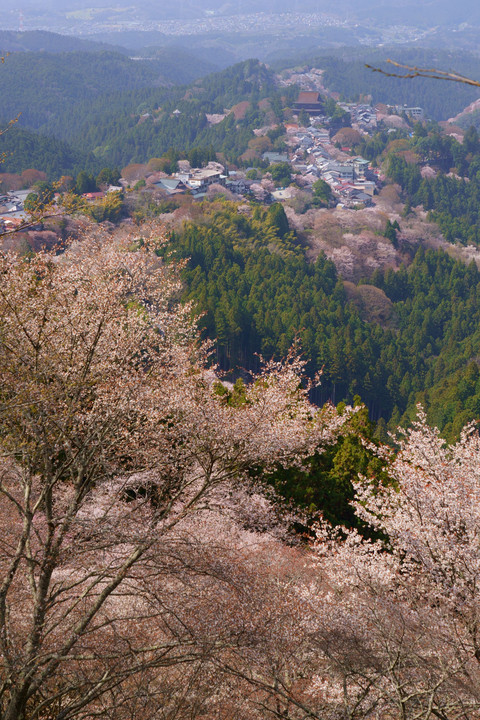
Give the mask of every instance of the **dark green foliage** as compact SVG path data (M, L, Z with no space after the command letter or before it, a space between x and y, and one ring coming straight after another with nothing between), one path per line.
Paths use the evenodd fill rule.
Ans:
M0 94L2 98L2 112L7 120L20 114L19 124L41 132L58 140L42 140L32 133L22 136L29 138L29 163L24 159L27 153L17 152L19 142L10 149L7 132L1 139L0 151L12 149L11 164L4 170L19 171L33 166L53 176L55 168L61 168L60 174L77 174L81 168L96 174L104 167L120 167L162 156L169 151L175 154L196 152L200 165L222 152L228 162L236 162L254 136L251 130L265 122L264 112L258 108L258 101L267 96L281 114L281 96L294 94L296 88L278 91L275 85L273 73L257 61L251 60L238 64L195 83L187 90L183 87L166 87L161 75L162 65L161 61L137 62L116 53L87 53L73 52L68 55L40 53L34 55L19 53L11 56L6 64L0 66ZM237 121L232 113L217 125L209 125L205 113L220 113L245 99L251 103L244 117ZM62 152L56 153L55 142ZM36 148L43 142L46 148Z
M342 108L331 98L327 98L324 105L325 112L329 119L332 134L342 127L350 126L351 120L351 115Z
M205 315L202 320L207 336L216 339L216 359L226 371L242 367L256 370L258 363L255 353L278 357L285 355L295 338L299 337L311 373L323 368L322 385L313 393L315 402L351 400L357 393L367 405L373 418L398 421L405 411L413 412L416 402L433 403L433 388L480 356L480 274L475 265L466 266L441 252L419 250L409 268L402 267L399 271L376 272L370 282L384 291L393 304L391 329L363 321L355 307L349 302L332 263L321 256L314 264L308 263L292 232L281 235L271 221L271 212L257 207L250 218L238 214L234 204L218 202L204 207L205 217L200 224L187 223L181 233L173 233L169 247L177 256L190 259L184 276L186 284L185 298L193 300ZM476 400L466 408L468 417L476 416Z
M9 128L0 138L0 153L6 153L6 157L0 165L0 172L15 173L21 174L26 169L34 168L43 171L53 180L63 175L75 174L84 168L94 168L97 163L94 156L76 149L64 141L50 137L45 136L16 125ZM0 123L0 127L5 127L7 122Z
M209 161L216 161L216 152L212 146L204 148L194 147L189 150L187 154L187 158L192 168L193 167L203 167L208 164Z
M313 204L316 206L327 206L332 196L332 191L329 185L322 179L318 179L313 185Z
M289 227L288 220L283 207L282 203L275 203L269 207L266 218L267 222L275 231L280 238L284 238L289 231Z
M291 168L288 162L280 162L270 166L268 169L271 174L272 179L276 186L286 186L290 184L291 180Z
M253 129L264 122L263 112L258 109L257 100L267 97L278 100L280 96L274 84L273 73L256 61L247 61L210 76L192 85L186 92L184 88L149 88L118 92L92 99L87 106L82 101L70 106L67 114L50 119L47 126L48 132L69 142L87 152L93 152L101 165L124 167L130 163L145 162L153 157L161 157L169 151L175 155L195 153L194 163L204 164L221 152L229 162L235 162L247 148L249 140L253 138ZM244 118L237 121L231 113L218 125L209 125L205 113L221 113L244 99L250 101L251 105Z
M39 198L37 192L30 192L27 196L24 203L24 209L28 212L34 212L39 206Z
M40 181L34 184L34 192L37 197L37 203L39 208L42 208L53 201L54 192L51 184L46 181Z
M376 162L384 152L388 144L394 140L406 138L408 134L403 130L398 130L389 133L385 128L371 136L364 136L361 142L355 147L355 151L360 155L366 159Z
M21 113L19 123L35 130L47 125L56 117L67 123L73 104L83 103L84 112L88 112L88 101L96 97L104 97L115 88L121 88L125 91L140 87L153 86L158 80L158 68L154 67L154 63L141 63L133 61L119 53L102 51L95 53L81 52L53 54L47 53L15 53L9 56L7 63L0 65L0 95L2 99L2 115L7 118L14 117Z
M310 124L309 120L309 116L307 112L303 109L302 109L298 115L298 121L300 126L306 127Z
M107 185L118 185L120 178L120 172L117 167L116 169L108 168L103 168L98 175L96 179L96 186Z
M38 181L33 187L33 191L28 194L24 203L24 207L27 212L33 212L44 209L46 205L52 202L54 194L51 184L45 181Z
M76 176L75 189L76 194L82 194L92 192L94 192L98 189L96 180L94 176L87 173L87 172L83 170Z
M366 447L362 439L372 443L375 430L374 424L370 422L366 408L357 408L357 412L348 423L344 433L338 442L309 458L306 469L288 468L279 470L267 477L268 481L282 497L313 514L320 512L330 524L351 527L362 527L350 503L354 498L353 481L358 481L359 473L368 481L379 485L388 482L388 478L383 468L383 461L375 455L372 449Z
M446 239L451 242L458 240L465 244L471 243L480 244L480 152L474 154L474 150L480 148L476 130L471 130L467 138L467 146L460 144L454 138L441 136L438 132L431 133L426 137L412 138L410 142L412 148L423 160L437 169L438 173L434 179L423 179L418 165L408 163L403 157L390 153L387 164L387 171L391 179L400 184L410 205L421 205L431 213L431 218L438 223ZM462 177L447 175L452 167ZM467 147L473 148L467 153Z
M464 149L466 153L470 153L477 154L480 152L480 143L478 134L477 130L474 126L470 126L465 133L462 144Z
M400 231L400 227L396 219L392 224L390 220L387 220L386 226L384 232L384 237L391 241L394 247L398 247L397 231Z
M474 418L480 418L480 370L476 360L469 363L463 363L455 373L449 373L438 381L436 385L425 392L425 401L428 406L430 421L442 429L443 436L449 441L457 439L464 426Z

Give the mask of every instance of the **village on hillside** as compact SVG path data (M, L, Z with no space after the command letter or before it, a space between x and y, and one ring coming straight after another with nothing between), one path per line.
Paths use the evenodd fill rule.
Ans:
M315 194L315 184L322 180L330 188L327 205L356 209L375 205L375 196L383 179L378 168L373 168L367 159L353 154L352 147L364 136L373 135L382 121L390 133L401 127L405 117L418 121L424 120L424 111L419 107L372 105L367 102L352 103L336 102L336 106L347 119L339 129L333 126L332 118L326 115L322 95L318 89L308 89L321 82L321 72L302 75L301 91L292 109L292 121L286 124L282 151L267 150L260 155L262 168L230 169L220 162L211 161L204 167L192 167L187 159L178 161L178 170L172 174L153 170L141 178L141 186L160 197L169 198L188 194L194 200L202 200L225 189L234 197L250 199L266 204L290 200L300 193ZM4 232L23 226L28 216L24 203L33 188L20 190L14 190L0 194L0 230ZM80 196L88 203L98 202L112 192L126 192L139 185L128 178L121 177L118 185L104 187L101 191L84 193ZM275 168L283 168L286 180L280 184L271 180ZM266 127L253 131L261 139L272 128ZM289 80L299 80L296 75Z

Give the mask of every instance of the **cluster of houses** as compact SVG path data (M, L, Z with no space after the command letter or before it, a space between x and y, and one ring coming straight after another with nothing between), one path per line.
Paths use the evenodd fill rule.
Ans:
M164 191L168 196L172 196L189 192L195 199L203 199L206 195L209 187L214 184L226 186L228 179L224 166L216 162L209 162L207 166L203 168L191 168L188 163L180 161L179 166L179 171L172 176L168 176L161 172L150 175L146 180L148 186L154 189Z
M282 152L265 151L261 157L268 165L287 162L291 167L292 174L298 186L308 191L318 179L324 180L331 188L335 203L348 207L367 206L373 204L373 199L379 180L378 171L373 169L364 157L352 157L348 147L339 149L331 143L329 121L324 112L324 105L319 91L310 90L301 91L293 109L299 114L303 111L308 115L310 124L303 128L296 122L286 123L288 151ZM169 196L189 192L194 198L202 199L206 196L209 186L213 184L222 185L237 195L252 197L263 202L288 199L298 191L293 188L266 189L269 182L248 179L241 171L227 173L221 164L210 162L205 169L182 167L175 175L168 177L161 173L147 179L147 185L162 190ZM377 129L378 109L366 103L341 103L340 107L350 114L352 127L363 134L373 133ZM422 108L396 107L387 108L390 112L400 114L404 113L417 120L424 118Z
M302 128L295 124L286 125L290 148L290 152L264 152L261 158L269 164L286 163L290 165L292 174L298 185L308 191L319 178L325 180L334 192L334 198L346 207L371 204L376 187L377 177L369 166L369 162L361 157L352 157L346 156L340 160L338 151L331 144L328 130L316 125ZM212 185L222 186L236 195L249 197L266 203L288 199L296 192L293 188L266 189L267 183L245 177L245 172L237 171L226 172L224 166L216 162L210 162L205 168L191 168L181 160L179 171L169 176L161 172L151 174L146 180L147 187L156 190L160 190L165 196L171 197L187 193L197 200L204 199Z
M14 230L22 225L27 215L24 209L24 202L31 190L19 190L0 194L0 232Z
M293 124L287 126L287 133L289 137L289 144L292 148L291 162L293 170L298 174L297 182L306 186L312 186L319 179L324 180L330 187L338 203L346 207L372 204L378 180L376 173L371 169L368 161L360 156L354 157L349 156L339 151L332 145L328 130L317 125L322 120L318 117L308 128L300 128Z
M288 163L297 187L274 188L270 180L249 179L250 173L239 171L226 171L224 166L217 162L210 162L204 168L192 168L187 161L179 161L179 170L172 175L155 171L145 178L147 188L160 191L168 197L187 193L197 200L205 198L212 185L223 186L237 196L244 196L266 203L286 200L299 192L298 187L309 191L320 178L332 189L332 203L351 208L371 205L379 180L378 174L362 156L352 157L348 148L336 148L330 140L329 118L325 117L323 103L318 91L308 90L300 93L294 108L299 116L302 111L308 115L310 124L305 128L294 122L285 124L287 136L285 152L263 152L262 159L266 164ZM27 216L24 210L24 201L31 190L21 190L0 195L0 231L13 230L21 225ZM353 127L363 134L373 133L377 126L377 109L368 104L356 103L338 103L350 115ZM398 114L404 113L417 120L423 119L423 109L416 107L392 106L389 110ZM124 190L128 183L121 179L122 186L111 186L104 192L87 193L82 197L93 203L109 192Z
M339 106L344 110L350 114L353 127L357 127L361 130L368 132L373 131L377 128L377 109L368 104L358 103L348 103L338 102Z
M315 91L301 91L293 108L298 112L305 111L309 115L310 125L306 128L294 123L287 124L286 128L290 153L289 158L297 183L306 187L312 186L319 179L324 180L330 187L337 203L347 207L367 206L373 204L373 199L379 180L379 172L371 167L368 161L361 156L351 157L349 146L339 149L333 146L330 137L329 118L325 117L320 94ZM380 110L367 103L347 103L339 102L339 106L350 115L352 127L364 135L376 132ZM424 118L424 111L421 107L387 106L386 111L398 115L405 114L418 122Z

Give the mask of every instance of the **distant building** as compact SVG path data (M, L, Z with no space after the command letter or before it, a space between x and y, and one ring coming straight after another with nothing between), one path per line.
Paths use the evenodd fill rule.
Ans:
M203 192L213 183L224 185L227 177L224 173L224 166L216 162L211 162L204 168L191 168L175 174L175 179L184 183L187 188L193 191ZM165 181L159 180L157 184Z
M351 187L346 187L338 190L342 203L346 207L353 207L360 205L368 206L372 205L372 197L366 193L359 189Z
M26 219L26 213L21 216L4 216L0 217L0 222L2 225L4 231L11 231L22 227ZM30 225L28 229L31 229Z
M329 172L335 177L336 176L339 180L354 182L354 169L353 164L349 163L340 163L330 162L328 168Z
M363 192L371 197L375 194L376 185L374 181L370 181L366 180L366 181L355 183L353 186L355 190L359 190Z
M414 120L421 121L424 117L424 110L420 107L408 107L405 105L396 105L395 110L398 114L405 113L406 115Z
M266 152L262 154L262 159L267 161L272 164L283 162L288 162L288 155L280 153L274 152Z
M247 180L242 178L237 178L233 177L226 180L226 188L232 192L239 195L244 195L250 193L250 188L254 181Z
M214 183L225 184L226 177L219 169L206 167L207 168L193 169L188 180L188 185L193 188L204 188Z
M293 109L299 111L305 110L310 116L318 116L323 114L323 105L319 92L305 91L300 92L297 100L294 104Z
M81 196L85 199L92 202L101 199L105 196L105 192L101 191L97 191L95 192L91 192L85 193Z
M187 189L185 184L181 180L174 178L162 178L153 183L153 188L165 191L169 195L180 194L185 193Z
M365 174L369 167L369 161L359 156L353 159L353 163L355 179L365 179Z

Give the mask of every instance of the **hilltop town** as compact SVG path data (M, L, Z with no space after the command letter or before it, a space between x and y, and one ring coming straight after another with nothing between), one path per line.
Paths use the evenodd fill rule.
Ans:
M108 185L95 192L85 192L80 195L88 205L100 201L110 192L123 193L132 189L154 192L157 198L172 198L188 194L195 200L202 200L224 188L234 197L243 197L267 204L288 201L300 194L318 195L319 180L330 188L326 204L330 207L359 208L375 205L377 193L384 179L379 169L364 158L353 153L352 148L361 138L375 133L381 122L391 132L406 125L404 118L420 121L425 117L421 107L373 105L366 103L334 102L335 112L343 114L341 126L337 127L333 118L325 113L325 105L318 90L301 90L293 108L292 121L284 123L283 150L267 150L262 153L260 166L232 169L217 161L210 161L203 167L192 167L188 160L180 160L176 171L171 174L157 170L147 170L132 182L131 178L121 177L117 185ZM28 196L35 188L9 191L0 196L0 224L4 231L22 226L29 217L24 205ZM319 83L321 72L302 74L302 84ZM253 130L257 138L266 138L271 126ZM210 123L218 122L217 116L210 116ZM292 75L292 79L298 81L298 75Z

